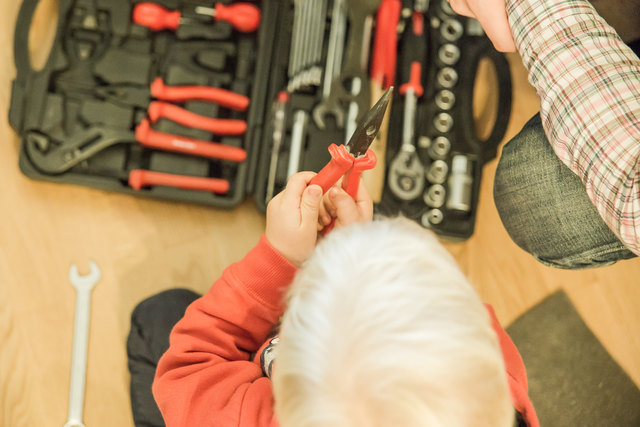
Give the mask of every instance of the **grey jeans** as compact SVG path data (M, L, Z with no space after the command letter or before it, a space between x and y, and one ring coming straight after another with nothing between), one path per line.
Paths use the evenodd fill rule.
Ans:
M496 173L494 188L494 199L503 224L514 242L545 265L566 269L579 269L609 265L619 260L631 258L636 256L626 248L602 220L586 193L585 187L579 178L561 162L553 151L544 133L539 115L535 115L503 149Z

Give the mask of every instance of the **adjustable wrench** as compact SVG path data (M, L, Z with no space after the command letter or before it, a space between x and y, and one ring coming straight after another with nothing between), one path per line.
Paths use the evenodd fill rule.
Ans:
M95 262L90 261L90 273L84 277L79 275L76 265L71 265L69 273L69 280L76 290L76 299L74 325L74 334L69 398L68 419L64 427L84 427L82 420L87 359L89 331L91 292L100 279L101 273Z
M370 86L368 82L367 63L373 15L377 10L381 0L351 0L346 3L349 22L349 35L345 55L345 61L339 76L333 79L330 97L337 97L337 99L330 102L356 102L358 109L358 115L368 112L370 100ZM345 87L345 83L349 82L353 83L354 79L359 79L360 89L356 92Z
M322 86L322 99L315 107L313 111L313 118L318 128L325 129L326 125L324 118L327 114L333 114L339 127L342 128L344 124L344 111L338 103L338 99L330 96L332 85L334 78L340 71L342 63L347 19L345 4L345 0L335 0L333 4L330 33L328 44L328 49Z

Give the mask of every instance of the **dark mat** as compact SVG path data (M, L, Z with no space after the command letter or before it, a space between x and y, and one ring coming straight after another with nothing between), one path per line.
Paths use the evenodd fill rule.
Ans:
M528 373L529 393L541 423L541 427L591 427L640 427L640 390L613 359L583 321L564 292L557 292L547 298L520 317L506 329L521 353Z

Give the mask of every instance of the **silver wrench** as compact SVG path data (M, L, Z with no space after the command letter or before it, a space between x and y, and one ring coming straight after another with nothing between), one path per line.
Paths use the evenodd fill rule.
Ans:
M95 262L90 261L90 273L85 276L79 276L76 264L71 266L69 272L69 280L76 290L76 298L74 322L74 334L69 398L68 419L64 427L84 427L82 420L83 410L88 346L90 315L91 291L101 278L100 270Z
M330 96L339 98L334 102L356 102L359 114L363 114L370 109L370 90L366 68L369 48L371 28L373 21L372 16L377 10L380 4L380 0L351 0L346 3L349 22L349 35L345 55L345 61L339 76L334 78ZM360 90L356 93L345 87L345 83L351 82L355 79L360 79Z
M335 0L333 5L327 55L323 79L322 90L322 98L319 104L316 105L313 111L313 118L318 128L325 129L326 125L324 117L330 114L334 116L339 128L344 127L344 112L338 103L336 97L330 97L333 79L340 71L342 63L347 19L345 3L345 0Z

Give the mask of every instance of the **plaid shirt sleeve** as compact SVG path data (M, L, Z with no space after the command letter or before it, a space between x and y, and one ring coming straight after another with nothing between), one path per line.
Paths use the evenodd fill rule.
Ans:
M640 60L621 40L615 31L600 17L586 0L507 0L507 12L515 41L529 75L529 81L534 86L541 101L541 116L545 132L557 155L584 183L588 194L603 219L625 245L636 254L640 255Z

